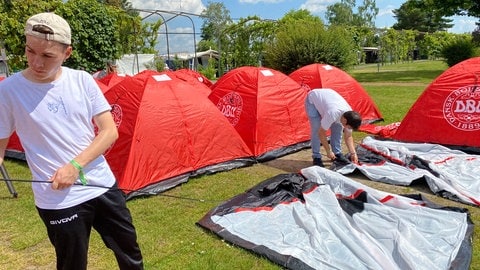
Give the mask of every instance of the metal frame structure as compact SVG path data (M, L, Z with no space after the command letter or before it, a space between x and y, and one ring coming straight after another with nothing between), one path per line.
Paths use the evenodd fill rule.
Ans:
M141 19L144 20L154 15L157 15L161 17L163 21L162 25L165 25L165 31L167 47L167 60L170 61L170 53L169 34L186 34L184 33L169 33L167 23L172 20L180 16L188 18L192 24L193 33L194 54L193 69L197 71L197 64L196 35L197 35L194 22L191 16L195 16L200 17L201 15L191 13L183 12L172 11L160 10L136 9L131 10L136 11L141 13L145 13L149 14ZM168 14L173 16L165 20L165 16L162 14Z

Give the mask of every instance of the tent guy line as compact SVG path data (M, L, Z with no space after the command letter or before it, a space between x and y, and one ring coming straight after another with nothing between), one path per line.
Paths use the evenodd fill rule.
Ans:
M89 187L93 187L106 189L113 190L119 190L123 192L127 191L130 192L134 191L141 194L151 196L155 196L156 195L161 196L178 199L179 199L202 202L222 202L225 200L209 200L205 199L193 198L181 196L170 195L152 192L149 192L137 190L131 190L123 188L108 187L100 185L87 184L85 185L81 183L76 182L72 185L83 185ZM39 180L17 179L10 179L0 178L0 181L9 182L33 183L51 183L51 181Z

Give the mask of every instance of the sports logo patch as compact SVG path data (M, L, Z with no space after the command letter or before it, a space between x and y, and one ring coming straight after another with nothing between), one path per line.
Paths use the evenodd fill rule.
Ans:
M444 117L449 124L455 128L465 131L473 131L480 130L480 87L473 85L469 86L463 87L451 92L445 100L443 107L443 111Z
M218 101L217 106L217 107L229 121L232 125L233 126L234 126L239 122L243 107L243 100L241 96L237 93L235 92L230 92L224 96Z

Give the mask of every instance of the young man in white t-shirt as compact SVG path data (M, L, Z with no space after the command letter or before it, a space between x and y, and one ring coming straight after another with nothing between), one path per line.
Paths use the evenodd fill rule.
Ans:
M344 159L341 146L342 135L344 134L345 143L350 154L351 162L358 163L358 158L356 154L355 147L352 135L352 130L356 130L362 124L362 119L359 113L353 110L344 98L334 90L326 88L314 89L309 92L305 101L306 112L309 119L311 130L311 147L312 151L313 165L324 167L320 150L322 144L326 152L327 157L332 160L339 159ZM327 132L330 128L330 143L328 143Z
M75 70L62 66L63 62L71 56L72 51L70 26L63 18L52 13L41 13L28 18L25 29L26 41L25 52L28 64L28 68L7 78L0 83L0 165L3 160L9 136L15 131L20 138L33 179L32 187L38 212L45 224L49 238L55 249L57 257L57 269L86 269L89 238L92 227L98 231L107 247L113 250L120 269L143 269L143 259L137 240L136 233L123 193L117 188L115 178L102 153L118 138L118 132L110 112L111 108L91 75L83 71ZM92 119L99 130L96 134Z

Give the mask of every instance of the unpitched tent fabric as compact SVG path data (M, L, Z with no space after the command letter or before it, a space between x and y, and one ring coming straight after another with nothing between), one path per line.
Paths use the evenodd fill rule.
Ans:
M349 164L337 167L336 171L346 175L358 170L371 180L396 185L411 185L414 180L425 179L432 192L441 196L468 204L480 206L480 156L463 152L459 150L454 150L438 144L418 143L409 143L387 140L380 140L370 137L365 137L357 147L357 154L359 158L360 164Z
M420 270L443 269L468 269L471 261L473 227L466 209L437 206L419 196L407 197L375 190L327 169L315 166L300 170L302 174L288 174L278 175L259 184L246 192L235 197L211 210L197 224L213 232L227 241L263 256L289 269L377 269Z

